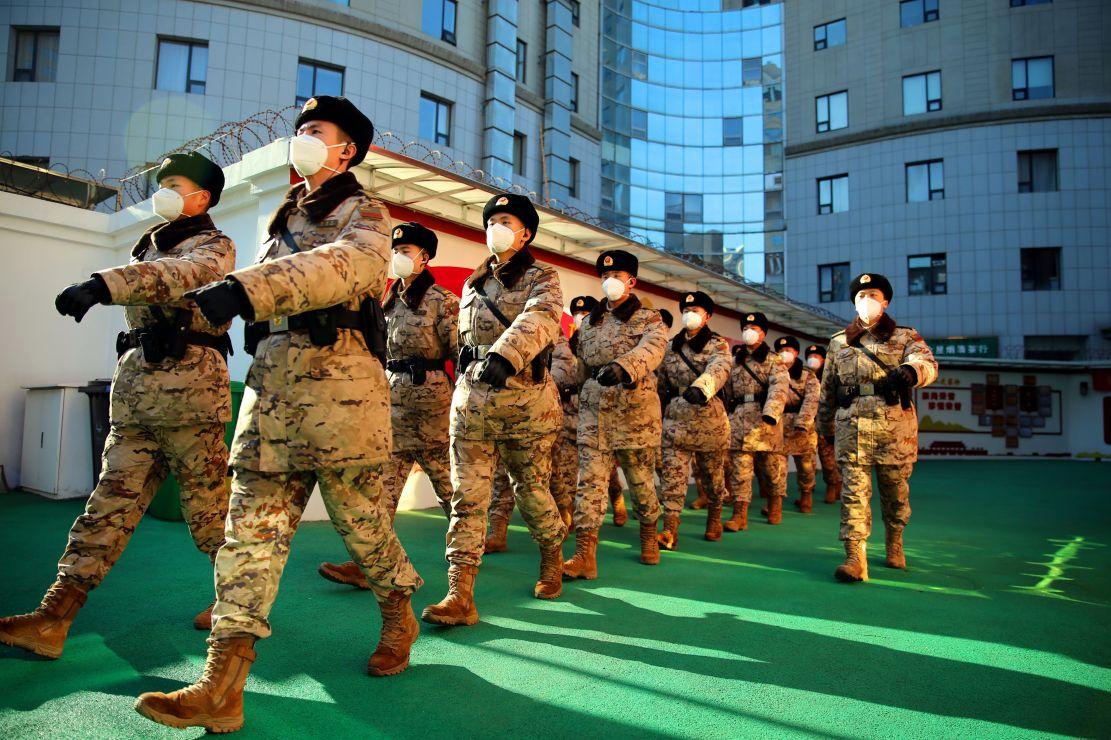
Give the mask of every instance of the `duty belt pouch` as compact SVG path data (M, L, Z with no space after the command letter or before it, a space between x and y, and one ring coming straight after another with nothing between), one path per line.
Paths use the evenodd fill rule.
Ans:
M360 318L363 328L364 339L370 351L381 363L385 364L387 355L387 325L385 315L380 302L372 297L368 297L361 302L359 310Z
M303 314L310 340L313 345L318 347L333 346L338 339L338 332L335 314L332 308L309 311Z

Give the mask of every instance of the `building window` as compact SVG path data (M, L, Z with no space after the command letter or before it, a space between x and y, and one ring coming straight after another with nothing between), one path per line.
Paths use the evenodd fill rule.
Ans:
M821 133L847 127L847 90L816 97L816 132Z
M947 262L945 253L934 253L936 254L914 255L908 257L908 295L938 295L947 293Z
M839 302L848 300L848 287L851 281L850 268L849 262L818 265L819 303Z
M423 0L422 17L422 32L451 44L456 44L456 28L457 6L456 0Z
M452 103L422 91L420 100L419 121L420 137L424 139L441 145L450 146L450 139Z
M701 194L665 192L665 228L669 231L682 231L683 224L687 223L696 224L701 223L703 211L703 200Z
M742 59L742 86L748 87L753 86L760 86L762 83L762 59L758 57Z
M646 81L648 77L648 62L647 55L644 51L631 50L630 61L631 74L634 79Z
M1017 59L1012 61L1012 100L1023 100L1053 98L1055 94L1054 87L1054 56Z
M570 5L573 27L580 27L581 4L579 0L570 0Z
M343 96L344 69L305 59L300 59L298 64L296 98L296 105L301 106L309 99L317 95Z
M164 39L159 39L155 88L162 90L205 94L208 47L206 42Z
M903 115L913 115L942 110L941 77L940 70L903 77Z
M1021 248L1021 269L1022 291L1028 291L1061 290L1060 271L1060 263L1061 249L1057 247L1046 248Z
M1058 158L1056 149L1018 151L1018 193L1043 192L1052 192L1058 190Z
M527 43L518 38L516 48L516 81L521 84L527 84Z
M49 29L16 29L15 36L12 82L52 82L56 80L60 31L57 27Z
M519 131L515 131L513 145L513 170L516 175L524 177L526 172L527 137Z
M570 110L577 113L579 109L579 75L572 72L571 75L571 91Z
M634 108L630 110L630 125L631 135L636 138L647 139L647 127L648 115L646 111Z
M905 164L905 182L906 202L917 202L944 199L943 159L926 161Z
M578 185L580 164L579 160L570 157L569 162L569 174L568 193L570 198L577 198L579 191Z
M937 21L939 17L939 0L901 0L900 5L900 13L901 27L909 27L932 21Z
M846 19L841 19L813 27L814 29L814 50L816 51L843 45L846 43Z
M835 176L817 179L818 207L818 214L823 215L841 212L848 210L848 174L843 174Z
M722 146L741 146L743 143L743 117L730 117L723 119L722 125L723 137Z
M1010 0L1010 7L1018 7L1042 4L1048 4L1052 2L1052 0Z

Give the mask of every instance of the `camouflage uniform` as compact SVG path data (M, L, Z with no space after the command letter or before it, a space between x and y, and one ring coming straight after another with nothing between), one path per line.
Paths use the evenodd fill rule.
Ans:
M227 451L224 426L232 416L227 363L216 348L189 344L183 358L147 363L141 348L127 349L117 364L111 390L111 427L103 454L102 473L82 515L75 521L59 565L59 578L96 588L121 554L154 495L169 472L180 483L182 511L195 545L212 559L224 541L223 524L227 509ZM127 324L131 330L156 323L150 306L159 306L167 318L179 309L190 312L189 331L223 338L229 326L213 327L201 316L194 303L182 299L183 294L218 279L235 267L235 247L231 240L217 229L206 214L161 224L146 232L135 245L130 264L97 273L109 290L112 304L124 305Z
M398 501L414 462L418 463L428 476L441 506L446 514L450 515L451 486L448 426L453 383L442 367L445 360L454 361L458 353L458 298L436 283L431 273L425 270L403 291L401 280L395 282L385 302L388 331L387 342L393 446L385 477L385 499L391 515L396 512ZM403 363L410 360L433 361L442 369L416 370L416 376L424 375L423 383L416 384L413 372L405 371Z
M666 403L663 420L662 466L663 470L663 502L665 513L676 517L680 515L686 496L692 461L710 496L711 505L720 507L724 494L724 464L730 437L728 416L719 392L728 382L731 364L727 341L705 326L690 340L683 331L671 341L659 372L660 392ZM681 395L691 386L699 387L710 402L705 406L691 405ZM680 351L702 372L696 375L679 356Z
M577 491L574 522L576 531L600 529L609 499L607 488L615 459L624 471L637 519L645 523L655 522L659 515L659 502L653 487L652 475L662 426L655 371L662 361L667 345L666 329L657 311L642 306L637 296L630 296L613 311L602 301L578 330L576 353L587 369L588 375L581 392L577 432L579 458ZM631 380L627 383L604 388L593 376L611 362L620 366Z
M782 422L784 438L784 451L786 455L793 456L797 470L797 480L800 493L804 498L812 496L815 485L817 436L815 423L820 393L820 384L815 374L804 366L801 360L797 359L788 370L788 376L790 389L788 402Z
M787 371L779 357L764 343L751 352L742 347L737 350L730 376L728 396L733 407L730 420L729 488L737 503L752 501L754 472L759 481L761 492L781 498L786 495L786 458L784 454L784 431L783 412L788 399L789 385ZM776 424L765 423L763 417L774 419ZM746 367L757 377L751 376Z
M821 397L817 419L819 435L835 437L835 453L843 479L840 540L867 540L871 530L871 472L874 466L878 478L884 524L897 533L905 527L911 514L908 482L918 451L918 424L916 408L903 409L898 403L889 406L882 396L871 393L866 384L876 384L886 373L860 350L865 346L893 369L903 364L910 365L918 375L917 387L925 387L937 379L937 364L927 344L915 330L898 326L885 314L872 329L865 329L858 319L846 330L834 335L830 342L821 385ZM838 404L838 390L861 385L866 387L844 407Z
M340 327L337 341L331 346L313 346L307 330L277 331L260 340L250 369L232 451L233 479L226 543L216 558L217 602L211 640L251 636L266 638L271 632L268 619L293 536L314 483L318 483L333 524L381 601L392 592L412 594L422 583L392 529L387 511L381 505L381 472L391 450L387 381L380 361L370 353L362 332ZM262 245L256 264L229 276L244 287L257 321L263 322L339 305L355 311L363 300L378 300L384 291L390 252L390 224L385 205L366 196L352 173L342 173L309 193L303 184L293 186L270 224L270 236ZM293 255L279 233L283 223L301 251Z
M552 463L552 449L562 425L562 413L557 388L546 368L534 375L533 360L556 340L563 304L558 276L554 268L538 263L526 246L502 264L489 257L466 281L460 303L460 344L487 354L497 354L509 362L515 372L503 388L494 388L478 379L484 363L476 360L460 374L453 398L450 430L453 495L446 556L451 565L479 567L483 551L494 468L499 459L506 468L518 507L533 537L543 550L561 544L565 531L549 487ZM474 289L479 284L512 325L505 327Z

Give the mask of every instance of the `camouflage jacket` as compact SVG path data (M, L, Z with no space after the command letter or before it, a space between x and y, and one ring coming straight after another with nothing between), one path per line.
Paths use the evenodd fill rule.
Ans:
M820 436L835 436L835 449L838 462L865 465L897 465L916 461L918 446L918 423L916 407L903 410L900 404L888 405L880 395L862 395L854 398L848 408L841 408L837 402L838 387L874 383L884 378L886 373L859 348L866 347L892 369L904 364L910 365L917 373L917 387L924 387L934 382L938 373L936 361L929 347L916 330L899 326L885 314L871 329L867 329L856 319L846 330L833 335L828 347L822 382L817 424Z
M563 301L558 275L554 268L538 263L529 249L525 248L503 263L495 263L493 256L487 259L465 282L460 302L460 345L484 347L506 359L516 372L500 390L478 380L482 362L473 362L458 380L452 403L451 436L465 439L527 439L555 432L561 428L562 416L558 392L549 372L545 371L534 377L530 362L555 341L563 310ZM484 289L488 297L511 323L509 327L503 325L475 290L476 284Z
M224 336L231 324L213 328L201 315L194 302L181 300L184 293L221 279L235 267L235 247L230 238L218 231L207 214L158 225L147 231L135 245L129 265L97 272L109 289L112 303L124 306L128 327L134 329L156 323L150 306L159 306L166 318L172 318L178 309L190 312L189 331ZM232 415L227 363L215 348L189 345L182 360L168 358L158 363L147 363L140 348L129 349L119 360L113 377L110 417L114 425L180 426L229 421Z
M458 353L458 324L459 302L456 296L436 283L431 271L425 270L405 289L399 279L393 284L384 304L387 321L387 354L390 361L416 359L454 362ZM390 389L393 448L396 452L447 446L450 406L454 385L446 372L426 370L423 385L414 385L412 373L387 371Z
M684 330L673 339L666 352L659 373L659 391L666 405L663 420L663 446L698 451L726 450L729 442L729 423L724 403L719 393L727 384L731 365L727 340L705 326L690 340ZM699 387L710 401L706 406L695 406L683 399L682 394L691 386ZM701 373L693 372L679 355L680 350Z
M578 343L578 333L568 339L559 331L553 349L551 371L552 377L559 392L563 416L561 439L574 443L576 439L580 404L580 393L586 370L585 366L575 353L574 349Z
M788 396L788 408L798 406L799 411L785 411L782 421L784 440L784 453L792 455L812 454L817 448L816 418L820 394L820 383L814 372L806 368L802 361L798 358L788 370L790 389Z
M577 443L604 450L655 448L659 445L662 426L660 405L655 372L660 365L667 347L667 330L656 310L643 307L636 295L628 297L616 310L609 310L607 301L602 300L580 327L576 352L587 368L588 378L583 385L578 422ZM630 383L602 387L592 376L608 363L616 363L629 375Z
M338 329L338 340L331 346L313 346L307 331L281 331L261 340L249 371L232 451L233 465L270 472L366 466L384 463L391 449L388 385L382 364L370 353L361 331ZM356 311L363 300L379 300L385 290L390 252L390 220L385 205L365 195L353 174L343 172L309 193L303 183L292 187L270 223L268 239L262 244L256 264L229 275L245 288L257 322L340 305ZM279 234L283 223L301 250L293 254Z
M770 350L767 344L762 344L751 352L742 346L735 349L727 397L734 408L730 417L731 436L730 445L731 449L753 452L782 452L784 431L782 417L789 393L789 382L787 370L778 356ZM777 424L768 424L762 420L763 415L776 420ZM762 402L755 396L766 392L766 397ZM749 370L757 377L750 375Z

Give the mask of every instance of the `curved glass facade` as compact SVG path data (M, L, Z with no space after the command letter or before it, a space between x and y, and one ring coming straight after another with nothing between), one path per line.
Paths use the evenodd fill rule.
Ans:
M783 55L782 4L749 0L604 0L602 12L602 184L601 215L662 246L743 278L781 288L783 279Z

